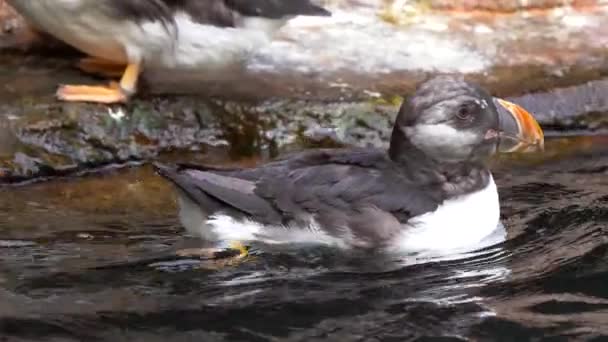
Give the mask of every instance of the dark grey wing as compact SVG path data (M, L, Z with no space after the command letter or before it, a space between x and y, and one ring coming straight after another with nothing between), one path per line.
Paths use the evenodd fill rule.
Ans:
M188 14L195 22L224 27L235 27L235 16L233 10L226 5L223 0L162 0L162 2L174 12L183 12Z
M329 16L331 13L325 9L319 6L314 4L309 0L223 0L226 5L233 10L244 16L252 16L276 19L280 19L286 17L300 15Z
M395 215L399 220L405 222L410 218L436 209L439 203L443 201L444 193L439 187L425 187L409 182L391 170L381 170L348 165L331 164L294 169L283 175L273 174L262 178L255 183L254 193L260 197L272 202L275 207L286 215L304 211L310 213L320 212L328 208L339 210L347 210L363 206L372 206Z
M178 12L183 12L189 15L195 22L225 27L231 27L235 26L235 16L233 10L228 7L223 0L103 0L98 2L105 5L104 10L112 16L117 18L139 22L148 21L160 21L168 28L175 27L175 22L174 15Z
M402 230L403 226L410 218L435 210L444 197L443 193L439 187L421 187L408 181L392 169L382 169L340 164L330 164L295 169L282 176L265 177L256 183L255 194L271 203L284 217L298 222L313 217L323 230L332 236L350 239L352 243L366 247L373 247L388 241Z
M260 222L300 226L305 226L313 220L328 234L362 247L376 247L388 241L403 229L403 224L413 217L435 210L446 196L439 185L427 184L423 186L409 180L388 158L385 151L369 150L317 150L299 154L252 169L221 169L207 170L203 167L183 167L168 171L158 166L159 173L172 181L203 207L212 207L220 202L220 208L211 208L217 210L229 208ZM208 197L214 198L214 203L209 203Z
M238 213L263 223L281 224L282 219L278 212L265 200L254 193L255 183L251 181L227 175L223 175L210 171L205 171L198 169L182 169L155 163L154 167L159 174L173 183L187 196L209 213L220 211L226 211L230 213Z
M103 10L112 17L139 22L146 21L161 21L169 31L175 24L174 14L179 11L186 13L196 22L226 27L235 26L235 14L246 16L256 16L274 19L279 19L290 16L301 15L309 15L326 16L332 14L323 8L312 3L308 0L105 0L100 2Z

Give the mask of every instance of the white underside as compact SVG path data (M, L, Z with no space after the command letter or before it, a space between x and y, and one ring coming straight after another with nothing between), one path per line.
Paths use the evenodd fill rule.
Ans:
M78 6L67 0L58 1L38 0L30 3L19 3L21 13L33 24L40 29L49 33L89 55L127 64L143 62L146 68L194 68L198 70L208 68L216 68L240 62L249 54L270 42L272 35L287 21L266 19L246 18L242 20L237 28L223 28L196 23L186 13L176 13L175 18L176 27L168 26L159 21L151 21L140 23L107 17L93 11L81 11L70 7Z
M485 188L477 192L457 197L446 201L439 206L436 211L413 218L408 223L408 227L395 239L394 244L399 250L417 251L429 249L450 250L477 246L483 240L494 232L499 224L500 216L500 208L497 188L491 175L488 184Z
M485 247L484 243L499 228L499 200L496 186L491 176L487 187L477 192L448 200L441 204L436 211L419 216L409 221L400 234L392 240L387 251L392 252L455 251ZM309 225L302 227L266 226L249 220L238 220L226 215L218 215L206 216L199 206L180 193L178 200L180 208L179 218L189 234L211 241L258 241L271 244L284 243L321 244L345 248L352 246L348 237L343 239L328 235L313 219Z
M163 49L163 59L155 61L156 66L187 68L216 68L244 61L248 55L270 43L274 32L284 22L277 20L260 20L250 19L243 22L243 28L222 28L209 25L202 25L194 22L185 14L176 15L178 31L178 37L174 51ZM153 26L159 24L149 24Z
M329 236L314 223L305 227L266 226L250 220L238 220L226 215L214 215L208 216L203 212L199 206L178 190L179 217L182 224L190 235L211 241L260 241L270 244L290 243L313 244L323 244L347 248L346 242L340 239Z

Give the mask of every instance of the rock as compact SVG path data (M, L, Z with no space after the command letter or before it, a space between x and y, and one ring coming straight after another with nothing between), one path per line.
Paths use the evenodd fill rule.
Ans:
M126 106L106 106L87 104L63 104L50 101L18 101L0 108L5 117L0 126L0 138L3 148L0 154L0 182L15 182L42 177L59 176L110 164L150 160L167 153L181 155L195 153L192 157L209 162L210 154L216 152L237 159L245 157L272 156L297 148L347 145L370 146L387 146L393 120L400 103L399 97L383 98L370 97L366 100L334 102L302 99L270 99L254 101L245 101L177 96L165 98L154 97L137 99ZM604 95L608 86L608 80L600 80L577 86L507 98L523 105L534 113L546 130L556 129L563 130L573 129L596 130L608 127L605 117L597 113L605 113L608 108Z
M335 6L333 18L295 18L273 44L255 53L242 67L216 73L193 70L147 70L138 96L126 106L59 103L52 98L59 83L96 83L105 81L84 76L72 68L78 54L59 44L47 50L5 50L0 56L0 182L16 182L36 178L63 175L111 164L156 159L160 154L185 153L194 158L212 158L217 151L235 158L277 155L292 148L349 145L385 146L401 97L410 93L417 83L433 74L454 73L479 81L493 93L521 104L535 114L545 129L557 131L596 131L608 128L606 95L608 80L601 79L608 70L608 26L600 24L608 17L608 10L597 2L589 2L583 10L577 7L560 7L553 1L528 1L529 7L513 2L500 2L500 8L487 7L498 2L455 2L453 6L441 1L403 1L386 10L375 0L327 1ZM471 12L458 12L460 8L475 9Z
M60 51L65 53L68 50L65 45L49 35L36 31L27 24L24 19L3 0L0 0L0 50L36 51Z
M510 12L529 10L548 10L565 6L566 2L562 0L530 0L526 1L516 0L503 0L499 1L491 0L459 0L455 1L445 0L427 0L427 5L436 10L449 10L472 11ZM568 5L576 8L596 6L601 1L589 0L575 0L573 1L568 1Z
M440 0L357 0L326 1L333 13L332 17L300 17L291 21L273 44L254 53L242 69L215 74L194 70L150 70L145 74L151 93L224 93L235 85L240 85L231 91L260 97L259 82L242 80L261 80L263 85L277 85L272 80L281 76L282 86L268 89L265 94L280 96L301 96L310 92L310 97L339 98L344 90L358 94L368 91L400 94L411 89L415 83L433 73L460 73L480 81L502 94L519 93L575 84L596 78L607 70L606 53L608 46L608 26L600 24L608 19L608 5L603 1L580 0L564 5L562 0L500 1L477 1L463 0L452 2ZM318 85L336 85L329 88ZM54 42L45 37L44 42Z
M34 44L35 36L24 21L4 0L0 0L0 48L20 48L22 49Z

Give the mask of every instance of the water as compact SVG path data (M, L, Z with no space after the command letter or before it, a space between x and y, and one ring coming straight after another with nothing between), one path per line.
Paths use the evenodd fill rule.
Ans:
M374 255L342 254L332 249L310 248L299 251L255 246L252 260L227 266L176 256L176 250L200 246L200 241L185 237L176 219L174 197L170 187L147 167L105 171L101 174L1 189L0 208L0 341L390 341L427 340L435 336L448 340L490 340L523 341L543 338L572 339L608 338L608 238L608 150L605 136L548 140L548 154L535 160L503 161L495 166L495 176L501 197L503 223L508 233L506 241L472 253L441 259L389 259Z

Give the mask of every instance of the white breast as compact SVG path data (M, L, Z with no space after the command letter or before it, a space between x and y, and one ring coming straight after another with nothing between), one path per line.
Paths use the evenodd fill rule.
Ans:
M270 42L272 36L286 21L245 19L240 27L219 27L198 23L187 14L180 12L175 14L175 28L158 20L139 22L108 16L106 12L90 6L81 0L27 0L14 2L19 11L40 29L49 33L89 55L123 63L129 62L136 63L144 61L146 68L180 68L213 69L239 63L252 52Z
M393 241L392 248L396 251L401 251L452 250L465 249L469 247L476 247L499 227L500 211L498 192L491 174L489 182L485 188L476 192L444 201L434 212L427 213L410 220L404 228L403 232Z
M219 27L197 23L191 19L189 15L182 13L177 13L175 17L178 31L178 38L174 51L165 51L162 63L180 68L188 68L205 69L218 68L243 61L249 54L270 42L272 33L279 27L272 29L265 27L261 29L255 26L231 27Z

